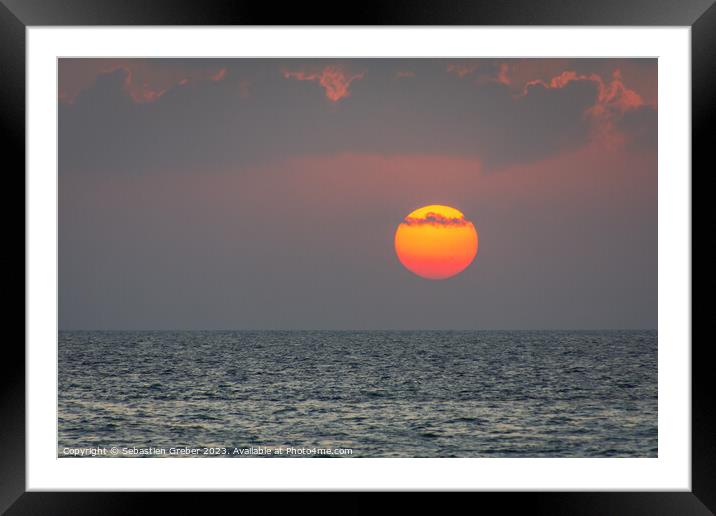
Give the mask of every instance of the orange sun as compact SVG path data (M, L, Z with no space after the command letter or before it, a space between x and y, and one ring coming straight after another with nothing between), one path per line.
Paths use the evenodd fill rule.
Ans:
M429 279L445 279L458 274L467 268L476 256L478 247L478 235L473 224L458 210L448 206L438 205L430 205L418 209L409 214L399 225L395 235L395 249L400 262L409 270L419 276Z

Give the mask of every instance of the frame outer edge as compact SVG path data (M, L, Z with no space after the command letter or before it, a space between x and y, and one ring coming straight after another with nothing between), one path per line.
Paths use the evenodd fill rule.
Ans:
M699 341L692 338L692 491L712 512L716 513L716 429L714 423L716 419L716 411L712 362L709 358L709 348L712 344L706 339ZM714 88L716 81L716 4L712 4L710 8L694 23L691 29L692 47L692 214L693 212L693 182L694 170L698 167L705 176L714 166L710 164L716 133L714 126L716 99ZM692 303L692 337L693 333L693 313L697 305ZM692 243L693 241L693 214L692 215Z
M11 272L23 270L23 287L26 272L25 263L26 256L25 223L25 79L25 26L6 6L0 3L0 135L2 139L4 183L7 194L6 200L20 200L21 208L10 202L3 205L7 227L12 222L13 230L18 233L22 230L23 248L12 253L13 259L8 261L8 276L19 281L20 274ZM0 397L0 411L2 418L0 425L0 445L3 449L0 470L0 513L4 512L25 490L26 471L25 456L25 316L26 292L22 299L22 309L19 300L6 296L16 307L6 315L6 321L12 320L14 326L23 321L22 346L17 336L10 337L10 342L4 342ZM22 229L19 223L20 209L23 217ZM20 234L14 240L18 243ZM12 312L15 317L7 317Z
M315 0L309 3L284 3L280 9L253 1L237 1L205 0L201 4L173 0L24 0L2 0L25 25L274 25L419 25L602 25L691 26L709 7L714 0L563 0L446 0L364 0L360 4L341 11L335 9L335 3Z
M12 170L25 167L24 139L25 129L25 23L61 24L56 12L45 2L43 11L36 2L27 1L30 10L23 10L18 2L3 0L0 4L0 73L4 80L0 81L0 128L5 139L7 156L16 158ZM706 159L707 148L716 140L713 128L713 86L716 82L716 9L713 0L699 0L687 9L692 17L696 10L700 13L692 24L692 163L702 156ZM14 359L4 361L5 373L1 379L0 408L4 417L0 430L0 440L3 444L3 458L0 470L0 512L4 512L25 490L25 361L24 350L17 353ZM716 494L713 487L716 483L716 431L713 426L714 417L712 372L704 349L693 346L692 409L693 434L692 441L692 487L694 495L710 510L716 512ZM66 10L78 25L92 23L93 14L70 9ZM675 16L671 24L681 24L684 18L683 10L680 16ZM661 16L652 17L647 23L662 20ZM70 0L77 8L83 3ZM588 16L580 21L584 24L590 21ZM541 16L535 16L534 22L539 23ZM15 6L12 11L7 7L8 3ZM103 17L101 23L111 23ZM23 264L26 257L23 246ZM705 5L706 11L698 10ZM20 17L13 14L19 10ZM472 16L466 16L467 23Z

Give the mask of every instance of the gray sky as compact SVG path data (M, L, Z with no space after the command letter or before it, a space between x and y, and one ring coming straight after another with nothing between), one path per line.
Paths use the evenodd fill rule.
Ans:
M655 328L657 324L657 249L656 60L61 60L59 63L59 312L61 329L218 329L307 328L346 329ZM399 222L414 209L427 204L446 204L461 210L479 231L478 257L463 273L441 282L422 279L402 267L395 254L392 241Z

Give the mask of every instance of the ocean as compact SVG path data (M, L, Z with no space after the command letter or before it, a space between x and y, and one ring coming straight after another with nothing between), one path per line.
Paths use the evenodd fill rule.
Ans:
M657 331L64 331L59 333L58 366L58 456L135 457L509 457L656 457L658 453L657 406Z

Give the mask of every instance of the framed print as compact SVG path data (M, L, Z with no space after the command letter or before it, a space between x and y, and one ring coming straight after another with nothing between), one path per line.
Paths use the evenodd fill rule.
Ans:
M7 146L25 172L27 333L8 362L3 400L3 506L10 513L136 512L152 495L138 491L476 491L547 513L709 514L714 508L714 443L704 344L691 337L691 177L712 134L709 123L716 9L706 1L665 9L634 0L612 10L591 4L500 4L484 11L472 3L368 6L352 19L313 18L312 9L270 15L249 4L119 6L117 2L3 2L2 17L3 116Z

